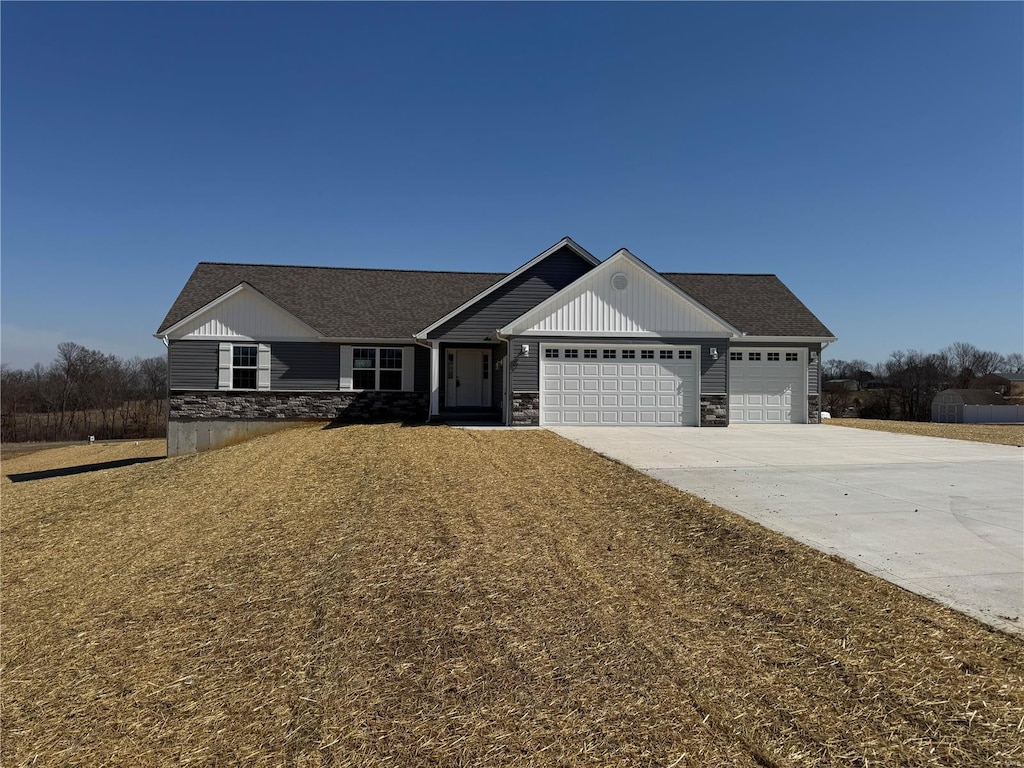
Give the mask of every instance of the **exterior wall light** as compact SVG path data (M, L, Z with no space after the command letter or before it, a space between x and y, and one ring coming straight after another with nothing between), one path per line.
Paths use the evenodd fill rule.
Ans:
M521 348L522 349L522 353L524 357L528 357L529 356L530 348L529 344L523 344Z
M718 352L717 348L710 348L710 355L713 360L717 360L718 358Z

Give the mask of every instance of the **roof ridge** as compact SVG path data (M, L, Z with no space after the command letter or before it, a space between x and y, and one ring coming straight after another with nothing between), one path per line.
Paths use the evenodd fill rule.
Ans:
M336 270L341 271L395 272L434 274L497 275L505 276L509 272L493 271L447 270L413 269L405 268L380 268L337 266L263 263L246 262L199 261L196 265L259 267Z
M661 272L662 275L688 275L711 276L720 276L737 277L741 276L760 277L777 277L776 273L735 273L713 272Z

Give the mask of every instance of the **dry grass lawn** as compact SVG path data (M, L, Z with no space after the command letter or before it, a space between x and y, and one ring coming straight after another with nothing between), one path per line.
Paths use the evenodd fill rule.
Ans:
M545 432L385 427L299 428L214 452L97 472L2 485L3 765L593 766L1020 766L1024 761L1024 644ZM17 462L45 459L38 454L4 463L4 474L25 471Z
M998 444L1020 447L1024 446L1024 425L1000 424L941 424L920 422L844 418L824 420L824 424L879 431Z

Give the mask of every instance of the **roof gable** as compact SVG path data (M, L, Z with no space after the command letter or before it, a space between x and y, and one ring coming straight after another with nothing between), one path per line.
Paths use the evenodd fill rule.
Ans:
M236 338L248 339L317 338L317 331L282 308L248 284L243 282L164 331L172 339L213 339Z
M568 250L574 253L584 261L593 266L600 264L597 259L567 236L514 271L481 292L447 314L416 333L416 338L426 338L439 329L488 297L515 282L522 279L542 262L555 254Z
M621 249L607 260L565 288L503 328L501 333L514 334L526 333L679 336L731 336L740 332L670 283L626 249Z

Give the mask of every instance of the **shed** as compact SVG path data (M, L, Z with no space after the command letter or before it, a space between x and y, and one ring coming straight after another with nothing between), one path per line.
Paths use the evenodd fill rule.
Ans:
M977 389L947 389L938 393L933 400L931 420L934 423L964 423L964 406L981 405L1001 405L1006 402L1002 396L992 391Z

